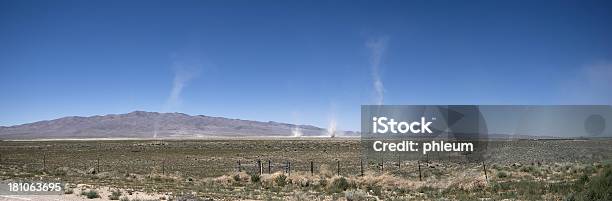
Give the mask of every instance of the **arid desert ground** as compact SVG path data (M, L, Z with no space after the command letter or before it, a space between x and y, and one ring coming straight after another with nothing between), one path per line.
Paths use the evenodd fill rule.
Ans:
M66 193L59 195L37 196L0 195L0 200L235 200L448 200L606 200L612 199L612 140L536 140L492 141L489 147L489 157L484 161L470 162L451 156L440 156L415 160L403 160L389 157L383 164L378 160L370 160L361 156L361 146L358 138L300 138L296 139L253 139L163 140L27 141L0 141L0 179L4 181L61 181L66 183Z

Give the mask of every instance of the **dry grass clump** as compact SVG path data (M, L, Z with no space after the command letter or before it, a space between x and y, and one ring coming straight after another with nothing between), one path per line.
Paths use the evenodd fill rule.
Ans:
M360 187L369 186L379 186L385 189L394 189L399 187L409 189L415 189L421 187L425 182L407 180L391 175L387 173L383 174L374 174L370 172L366 172L363 177L350 178L355 180L357 185Z
M118 189L114 190L112 190L111 193L111 195L109 195L109 199L112 200L119 200L122 194L122 192Z
M274 186L275 184L283 174L280 172L274 172L276 173L268 174L264 174L260 176L260 180L262 185L267 187Z
M448 187L453 188L455 188L466 191L470 191L482 189L486 187L487 186L487 182L484 177L458 177L460 178L456 178L454 182Z
M319 173L318 173L320 176L330 178L334 176L334 174L333 172L327 164L322 164L319 169Z
M359 189L355 190L345 191L345 197L347 201L363 201L368 200L369 195L365 192L362 190Z
M298 171L294 173L293 173L289 176L287 178L293 185L301 187L307 187L311 186L315 184L320 184L320 182L322 175L312 175L308 172L304 172Z
M176 181L181 180L181 178L177 176L160 174L156 173L153 173L146 175L144 178L152 180L158 182L172 182Z
M387 173L383 174L376 174L368 171L364 176L335 176L323 168L322 173L313 175L309 172L304 172L298 171L294 172L290 175L280 172L276 172L272 174L263 174L259 176L259 182L249 181L250 175L243 172L230 174L215 178L214 181L218 184L229 186L243 185L251 183L260 185L266 189L285 189L300 188L307 191L325 192L329 194L336 194L348 191L360 190L353 197L359 198L361 192L368 192L379 195L381 191L395 191L399 189L403 192L405 192L423 187L427 182L415 181L395 176ZM471 183L465 182L467 186L462 186L462 188L475 188L482 185L480 183L471 181Z
M214 181L219 183L223 185L232 185L244 183L248 183L250 180L250 175L249 175L245 172L238 172L236 173L232 173L228 175L225 175L215 178Z

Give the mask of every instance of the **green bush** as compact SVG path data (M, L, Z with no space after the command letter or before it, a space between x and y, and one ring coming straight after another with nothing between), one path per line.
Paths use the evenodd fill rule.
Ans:
M589 179L588 175L584 174L582 175L581 175L577 181L578 184L582 185L586 184L589 181L590 177Z
M528 165L530 166L524 166L520 168L520 171L524 172L529 173L534 176L539 177L543 176L543 174L540 168L537 167L532 165Z
M328 192L333 193L339 193L347 190L349 186L349 184L345 177L341 177L334 180L333 180L328 189Z
M369 185L365 187L368 192L372 192L375 196L382 196L382 187L378 185Z
M530 166L524 166L519 169L523 172L532 173L536 171L536 168L534 166L528 165Z
M189 194L186 194L176 197L176 201L204 201L208 199L201 198L196 196L197 195Z
M81 194L82 195L86 196L88 199L100 198L100 197L97 191L93 190L88 190L90 191L82 191Z
M323 178L320 180L320 185L324 187L327 186L328 182L327 179Z
M497 173L497 177L500 178L505 178L509 177L509 173L508 173L505 171L498 171Z
M121 191L117 190L115 190L111 192L111 195L109 195L109 199L112 200L119 200L121 195L122 195Z
M436 189L430 186L422 186L418 188L417 191L421 193L426 193L436 191Z
M251 182L255 183L259 183L260 181L260 175L256 174L252 174L250 180L251 178Z
M585 180L584 176L577 181L577 185L581 185L581 183L585 183L583 188L576 188L583 190L579 192L566 199L585 200L612 200L612 167L608 165L604 168L600 174L589 179L587 175Z
M286 180L287 176L283 175L280 175L275 178L275 182L277 185L278 186L285 186L286 182Z

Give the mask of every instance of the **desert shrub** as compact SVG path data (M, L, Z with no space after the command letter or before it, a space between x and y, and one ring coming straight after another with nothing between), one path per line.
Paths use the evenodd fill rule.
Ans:
M327 164L322 164L319 168L319 173L321 176L330 178L331 177L334 175L333 172Z
M124 196L125 197L121 197L120 200L121 201L129 201L129 198Z
M100 197L97 191L93 190L89 190L87 191L83 191L82 190L81 195L85 196L89 199L100 198Z
M260 176L261 175L255 174L251 174L250 178L251 182L255 183L259 183L261 179Z
M345 196L347 201L362 201L367 200L367 196L366 193L360 190L355 190L351 191L347 191L345 192Z
M145 199L135 198L130 201L160 201L157 199ZM201 201L199 200L186 200L189 201Z
M310 186L309 184L310 189L311 187L311 190L320 192L324 187L326 185L327 181L323 179L319 180L313 180Z
M499 170L502 168L498 165L496 164L493 164L492 167L492 169Z
M109 195L109 199L112 200L119 200L119 199L122 194L120 190L113 190L112 192L111 190L111 195Z
M328 187L328 192L331 193L339 193L347 190L349 186L349 184L345 177L340 177L335 179L334 179L330 185Z
M580 176L577 181L578 183L578 184L582 185L586 184L589 180L589 179L588 175L584 174Z
M293 179L289 178L287 178L286 181L287 184L293 184Z
M516 191L518 194L523 195L526 200L542 200L541 196L545 194L546 188L547 188L545 183L540 181L528 181L522 180L524 181L513 182L513 187Z
M189 194L185 194L176 198L177 201L202 201L206 200L206 199L195 196L197 195Z
M520 171L524 172L529 173L532 175L537 177L542 176L542 173L538 167L531 165L527 165L529 166L524 166L520 168Z
M503 191L508 189L504 188L507 186L494 181L492 181L491 184L491 190L494 192L498 192Z
M431 192L436 190L436 189L430 186L422 186L418 188L417 191L421 193L426 193Z
M536 168L534 166L530 165L528 166L524 166L519 169L523 172L532 173L536 171Z
M376 196L381 196L382 194L382 187L378 185L369 184L366 186L366 190L372 194Z
M72 188L66 188L64 192L64 194L73 194L74 192Z
M298 192L294 194L293 199L293 200L298 201L308 201L313 200L307 193L303 192Z
M241 179L239 174L235 174L233 177L234 181L240 181Z
M496 176L499 178L506 178L510 176L508 172L504 171L498 171Z
M328 182L327 179L324 178L319 181L322 187L323 185L323 187L327 186Z
M565 197L564 200L565 201L576 201L575 193L571 193Z
M67 174L66 170L62 168L58 168L58 169L50 171L50 174L56 176L66 176Z
M593 165L588 165L586 166L582 169L582 171L583 173L588 174L592 174L596 172L596 167Z
M565 182L560 182L552 183L548 184L548 189L546 189L550 192L558 194L567 194L568 192L572 192L572 191L575 187L576 186L572 183L574 182L563 181Z
M572 195L571 199L580 200L612 200L612 166L606 166L600 174L591 178L583 179L582 178L576 181L578 186L585 186L582 188L576 188L582 190L576 193L574 198ZM581 185L582 182L585 185Z
M156 174L152 174L145 177L148 179L150 179L156 182L173 182L174 180L175 179L164 175ZM186 179L189 181L190 178Z
M405 194L410 192L410 190L405 188L399 187L393 187L393 192L400 194Z
M275 182L277 185L278 186L285 186L286 182L287 184L286 180L287 176L283 175L280 175L275 178Z

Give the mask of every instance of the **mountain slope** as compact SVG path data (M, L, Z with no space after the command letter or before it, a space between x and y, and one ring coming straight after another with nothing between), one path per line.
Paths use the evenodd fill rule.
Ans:
M274 122L263 122L199 115L195 116L179 113L164 113L135 111L127 114L113 114L100 116L82 117L66 117L58 119L7 127L0 127L0 138L5 139L70 138L138 138L169 137L181 137L185 138L211 136L227 137L240 136L293 136L297 127L303 136L316 136L327 135L326 130L318 127L306 125L298 125Z

